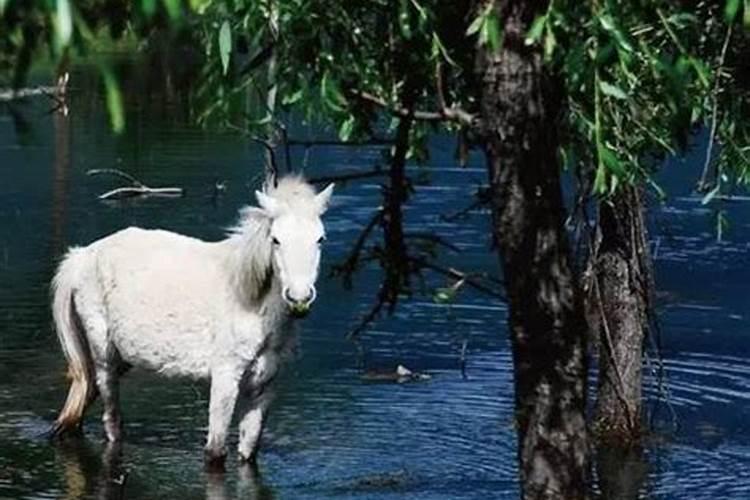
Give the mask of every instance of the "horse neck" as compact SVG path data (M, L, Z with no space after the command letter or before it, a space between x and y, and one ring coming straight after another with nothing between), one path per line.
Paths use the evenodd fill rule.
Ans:
M267 239L268 225L263 221L257 221L241 232L237 232L228 238L226 242L228 248L227 265L233 290L237 297L243 305L255 308L259 307L272 289L276 280L272 262L271 243Z

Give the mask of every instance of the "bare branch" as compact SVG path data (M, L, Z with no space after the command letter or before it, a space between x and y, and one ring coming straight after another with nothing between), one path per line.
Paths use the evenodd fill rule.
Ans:
M159 188L152 188L145 186L134 186L130 187L123 187L114 189L103 194L97 197L102 200L111 199L119 199L137 196L154 196L177 197L183 196L184 192L182 188L173 187Z
M411 116L412 118L420 121L443 122L456 122L469 127L475 127L477 123L476 117L459 107L444 108L439 111L412 111L402 107L392 105L382 98L367 92L354 90L349 92L364 101L371 103L383 108L393 115L403 118Z
M355 340L379 314L383 307L386 301L385 285L381 283L381 288L378 294L376 301L369 311L361 320L356 327L351 330L346 336L347 340Z
M364 172L353 172L334 175L316 177L308 180L309 183L316 184L324 184L332 182L344 182L368 178L383 176L388 174L387 170L376 169Z
M291 146L300 146L308 148L318 146L342 146L357 147L375 145L391 145L394 143L394 139L384 138L379 138L375 137L368 140L362 141L350 141L328 140L309 140L289 139L287 143Z
M383 210L379 209L373 216L369 222L362 231L353 246L345 261L341 264L334 267L333 274L342 275L346 286L351 287L351 277L360 261L361 254L368 237L372 231L382 219L383 215Z
M434 272L456 279L465 280L465 284L479 291L488 295L499 299L505 302L507 299L504 294L485 285L475 279L476 274L469 274L458 270L454 268L446 268L424 259L419 259L413 258L412 260L416 266L434 271ZM493 278L492 280L500 284L501 281ZM488 276L481 275L483 278L490 279Z
M447 222L452 222L464 216L470 212L490 202L490 194L488 188L479 188L475 195L477 199L469 205L464 208L450 214L441 214L440 219Z
M114 189L103 194L97 197L102 200L117 199L138 196L154 196L177 197L184 195L184 189L177 187L171 187L153 188L146 185L128 173L115 169L93 169L86 172L86 174L91 176L104 174L117 176L128 180L132 185Z
M112 175L120 177L125 179L135 186L140 187L146 186L143 183L131 175L127 173L117 169L91 169L86 172L86 175L92 176L97 175Z
M457 246L451 243L438 235L432 233L422 232L408 232L404 233L404 238L411 238L430 242L447 248L454 252L459 253L461 252L461 249Z

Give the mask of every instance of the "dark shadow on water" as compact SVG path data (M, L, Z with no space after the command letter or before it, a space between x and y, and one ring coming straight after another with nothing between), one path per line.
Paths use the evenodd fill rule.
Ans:
M599 498L609 500L635 500L640 498L647 481L649 468L643 449L636 446L625 448L614 446L599 446L596 451L595 460L596 474L598 482Z

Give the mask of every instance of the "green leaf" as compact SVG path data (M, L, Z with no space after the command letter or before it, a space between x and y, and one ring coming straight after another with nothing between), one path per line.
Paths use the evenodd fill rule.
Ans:
M321 80L321 97L324 104L335 111L344 111L346 106L348 103L335 81L331 81L329 72L325 72Z
M232 50L232 38L231 29L228 21L225 20L222 24L218 33L219 51L224 75L226 75L229 67L229 63Z
M0 15L2 15L9 0L0 0Z
M458 67L458 64L451 58L443 44L440 39L437 33L433 32L432 37L432 57L437 59L440 54L445 61L449 63L451 66Z
M284 96L282 100L282 105L292 105L300 101L303 96L303 89L299 89L293 93L289 95Z
M608 83L604 81L600 81L599 84L602 93L609 96L617 99L626 100L628 96L621 88L615 85Z
M724 16L727 23L733 23L739 10L740 2L739 0L726 0L724 8Z
M121 91L117 80L111 69L105 66L101 69L105 87L106 99L107 106L110 118L110 123L113 131L117 134L123 133L125 126L125 118Z
M454 301L456 297L456 290L452 287L445 287L436 289L433 295L433 302L440 304L444 304L449 303Z
M166 10L169 17L172 21L177 21L180 19L182 12L182 4L181 0L163 0L164 5Z
M349 116L341 125L338 132L339 138L341 141L346 142L350 139L354 128L355 120L353 116Z
M501 46L501 28L499 20L493 8L485 18L482 29L483 37L480 36L480 44L488 44L488 45L492 51L497 52Z
M212 0L189 0L189 4L192 10L202 15L212 4ZM153 0L143 0L144 2L149 1L153 2Z
M145 16L149 18L153 16L156 11L156 0L142 0L141 2L142 10Z
M544 55L546 60L550 60L554 52L557 42L556 38L552 30L548 29L546 32L544 42Z
M609 171L614 175L620 177L625 177L626 173L626 169L625 168L615 154L606 146L602 145L598 149L600 160Z
M467 36L471 36L479 32L484 22L485 13L483 12L478 16L474 19L467 29L466 34Z
M744 0L743 5L743 25L746 30L750 30L750 0Z
M633 52L633 47L628 38L615 22L613 18L608 14L605 14L598 17L599 22L604 30L610 33L620 47L628 52Z
M57 0L57 40L60 48L64 48L69 44L73 30L73 25L70 5L69 0Z
M594 182L592 190L596 194L604 194L606 191L606 169L603 164L599 164L597 168Z
M524 43L528 46L532 45L540 39L546 25L547 19L547 14L537 16L528 32L526 37Z

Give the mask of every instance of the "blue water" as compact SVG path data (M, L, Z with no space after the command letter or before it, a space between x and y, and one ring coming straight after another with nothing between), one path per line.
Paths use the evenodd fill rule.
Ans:
M208 239L219 239L261 180L262 150L238 135L200 129L188 123L178 106L161 105L155 95L129 95L127 130L120 138L110 134L102 98L85 73L75 73L69 115L48 114L49 103L41 100L18 104L14 111L28 122L28 130L20 133L9 110L0 108L0 498L212 498L515 498L517 494L511 360L505 325L507 308L500 301L465 288L452 306L434 304L430 291L452 282L426 272L423 295L417 279L414 295L401 303L393 316L380 318L355 344L344 337L372 305L382 275L376 266L365 267L355 277L352 291L326 275L334 263L340 262L381 201L379 177L338 186L326 221L328 230L319 300L301 328L301 353L282 381L263 441L260 478L241 475L231 458L226 476L210 476L203 471L202 449L207 417L207 394L205 385L162 379L147 373L129 373L122 387L126 438L118 474L111 475L102 441L98 405L88 414L85 440L54 447L39 436L54 418L65 396L64 362L55 339L48 310L48 287L57 259L68 245L87 243L129 225L165 228ZM691 191L703 150L698 146L683 159L670 161L664 182L672 195L668 203L651 209L668 394L676 416L676 427L665 405L658 410L658 432L649 440L643 463L646 478L636 488L642 498L675 499L750 498L750 347L749 339L750 215L746 200L724 204L732 225L723 242L716 243L712 212ZM497 259L490 247L487 212L480 208L450 223L440 217L465 207L487 174L478 155L463 169L456 164L453 139L442 137L432 142L428 167L409 167L417 189L405 210L408 231L434 230L459 247L460 253L442 249L439 262L466 271L498 272ZM308 177L368 169L382 159L380 147L326 147L292 149L294 166L305 164ZM117 179L86 176L90 168L120 168L153 186L181 186L188 191L184 198L100 202L96 196L119 184ZM394 370L399 363L432 377L412 384L374 383L360 378L363 369ZM650 408L659 393L653 376L646 387ZM325 132L301 126L293 132L301 139ZM461 348L466 343L466 378L460 371ZM216 196L215 182L226 182L227 190Z

